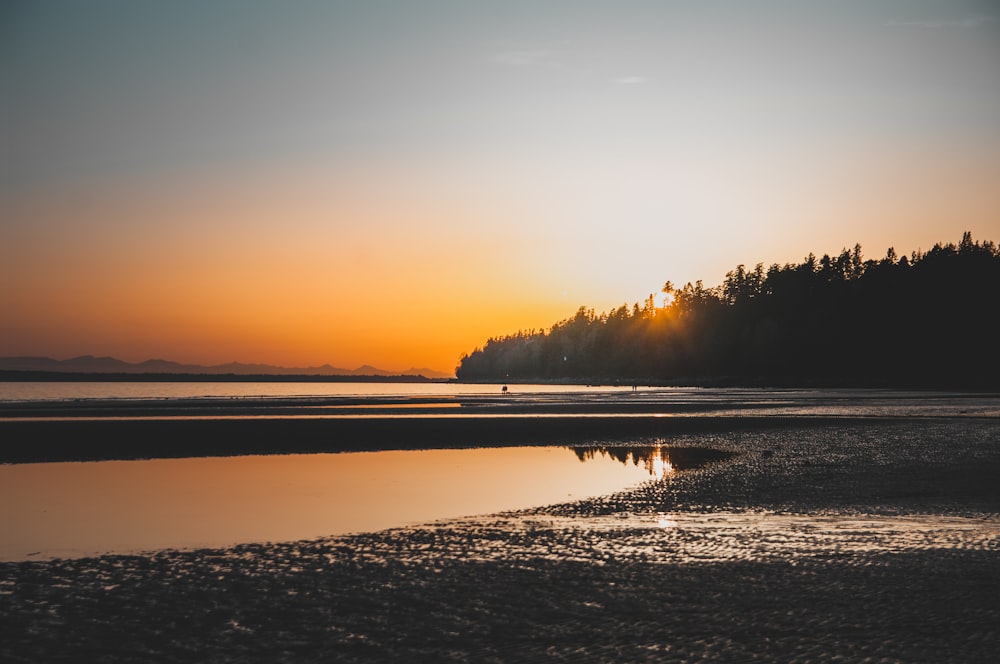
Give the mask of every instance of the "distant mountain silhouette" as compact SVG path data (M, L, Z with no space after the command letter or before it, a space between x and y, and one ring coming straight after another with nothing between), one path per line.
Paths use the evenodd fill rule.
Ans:
M292 368L265 364L251 364L235 362L208 366L182 363L161 359L152 359L137 363L130 363L111 357L99 357L86 355L64 360L58 360L47 357L0 357L0 371L18 371L76 373L157 374L258 375L292 376L296 375L323 376L422 376L426 378L439 379L452 378L450 374L426 368L413 368L400 372L387 371L367 364L353 370L336 367L326 364L320 366Z

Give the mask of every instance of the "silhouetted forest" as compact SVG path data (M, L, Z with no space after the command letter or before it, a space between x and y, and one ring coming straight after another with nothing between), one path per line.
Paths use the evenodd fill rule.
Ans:
M468 381L565 381L599 383L940 387L990 389L1000 388L1000 325L1000 250L992 241L976 242L967 231L959 244L938 244L928 251L899 257L891 247L880 260L863 260L860 244L835 256L809 254L801 264L736 266L720 286L705 287L701 280L678 288L668 281L663 288L670 303L657 308L652 294L643 302L599 314L585 306L547 331L529 331L487 340L486 345L461 358L457 378Z

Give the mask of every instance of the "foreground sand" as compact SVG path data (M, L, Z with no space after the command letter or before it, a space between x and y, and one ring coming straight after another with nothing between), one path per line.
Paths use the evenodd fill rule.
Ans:
M918 419L812 420L742 428L732 425L676 434L665 442L673 446L705 446L740 452L732 460L674 475L621 494L518 513L479 517L370 534L293 543L245 545L229 549L0 564L0 661L587 661L832 661L995 662L1000 658L1000 421L993 417L954 417Z

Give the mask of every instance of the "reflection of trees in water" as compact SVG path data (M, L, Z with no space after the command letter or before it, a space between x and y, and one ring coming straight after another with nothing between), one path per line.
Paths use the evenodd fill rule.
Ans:
M637 466L642 465L649 471L650 475L658 479L675 471L697 468L711 462L727 459L734 455L730 452L709 448L686 447L674 448L659 446L599 446L572 448L582 463L600 456L613 459L625 465L632 464Z

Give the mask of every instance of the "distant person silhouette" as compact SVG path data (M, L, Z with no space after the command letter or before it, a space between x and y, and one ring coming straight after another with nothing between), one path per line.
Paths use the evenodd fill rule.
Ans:
M508 391L508 387L505 383L502 387L502 393L503 395L507 395Z

